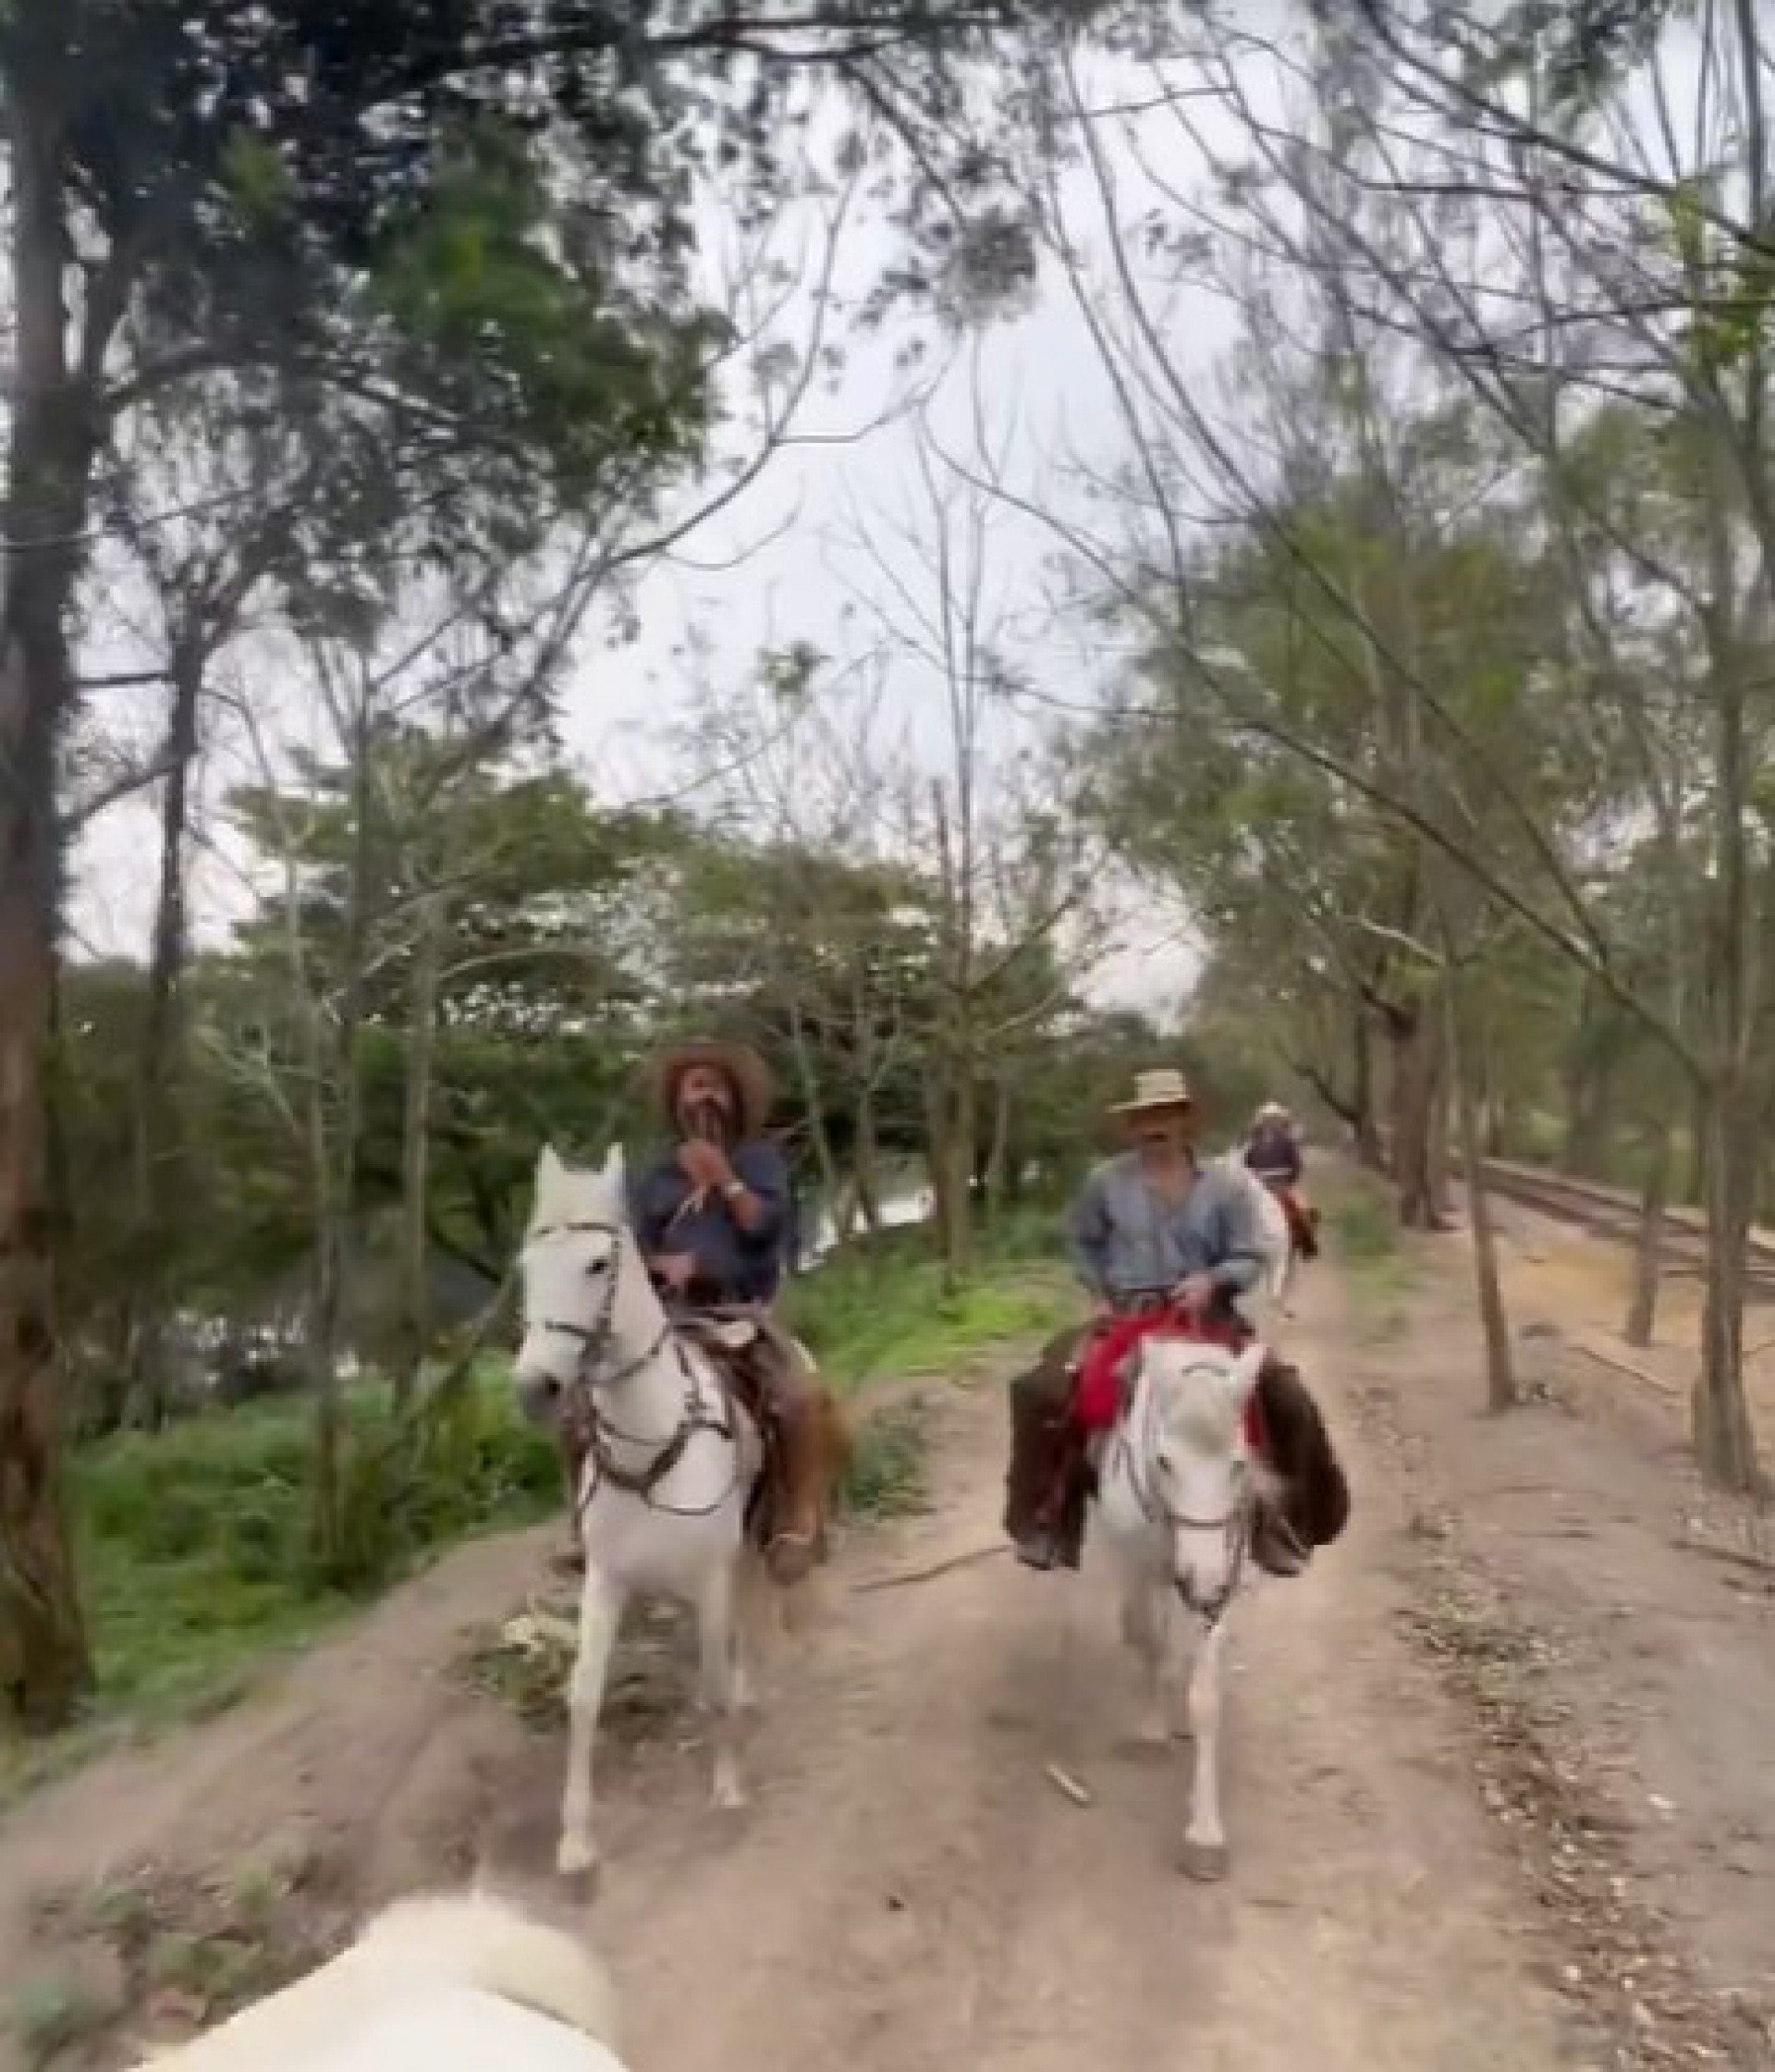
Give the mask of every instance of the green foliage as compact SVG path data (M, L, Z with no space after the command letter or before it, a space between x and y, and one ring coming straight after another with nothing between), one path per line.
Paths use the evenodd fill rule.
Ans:
M790 1327L813 1351L826 1378L841 1392L854 1390L881 1376L957 1375L1006 1343L1047 1334L1077 1311L1077 1295L1053 1268L991 1266L960 1290L946 1293L941 1266L928 1256L924 1237L892 1233L877 1242L850 1248L792 1287L786 1309Z
M118 2011L109 1998L88 1981L74 1978L46 1976L25 1980L9 1992L6 2021L18 2049L21 2064L32 2072L50 2066L62 2054L79 2047L113 2020Z
M309 1552L312 1410L305 1401L191 1416L157 1436L123 1435L88 1449L75 1460L73 1477L98 1674L100 1718L156 1724L226 1698L264 1654L304 1643L351 1604L353 1592L385 1581L405 1564L466 1535L545 1515L559 1499L559 1463L547 1440L518 1417L501 1375L457 1391L446 1416L425 1419L418 1444L396 1431L382 1392L357 1392L349 1400L348 1469L354 1534L339 1574L316 1576Z
M1338 1183L1328 1191L1322 1208L1339 1257L1349 1262L1370 1262L1395 1257L1401 1246L1397 1220L1384 1185L1369 1174L1354 1173L1340 1176Z
M866 1418L855 1433L853 1455L838 1497L840 1512L852 1516L882 1520L915 1512L922 1506L924 1491L924 1426L916 1404L888 1406Z

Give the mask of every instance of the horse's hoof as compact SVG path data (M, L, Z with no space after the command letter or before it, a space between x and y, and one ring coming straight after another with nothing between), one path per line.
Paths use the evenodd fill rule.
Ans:
M557 1850L557 1874L565 1879L585 1878L589 1886L594 1886L600 1870L600 1858L595 1845L589 1840L563 1838Z
M736 1768L724 1766L717 1769L712 1783L711 1798L715 1809L723 1814L734 1814L744 1810L748 1803L747 1794Z
M1179 1865L1184 1876L1200 1882L1218 1882L1225 1880L1230 1870L1230 1852L1226 1844L1206 1844L1185 1838Z

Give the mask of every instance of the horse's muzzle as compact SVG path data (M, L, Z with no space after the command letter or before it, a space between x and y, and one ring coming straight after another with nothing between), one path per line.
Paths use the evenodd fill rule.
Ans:
M1178 1597L1187 1610L1210 1628L1218 1624L1224 1614L1234 1592L1236 1578L1229 1578L1227 1582L1209 1592L1198 1591L1191 1582L1176 1577L1175 1586Z

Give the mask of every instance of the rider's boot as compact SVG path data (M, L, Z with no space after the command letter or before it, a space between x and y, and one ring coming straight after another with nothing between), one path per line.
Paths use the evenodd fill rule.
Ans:
M771 1539L765 1559L774 1580L787 1588L802 1580L819 1560L824 1542L824 1514L827 1463L826 1419L817 1392L803 1382L780 1382L773 1393L772 1407L777 1456Z
M1258 1506L1252 1528L1251 1557L1256 1566L1273 1576L1287 1578L1304 1574L1311 1558L1311 1550L1304 1543L1279 1504L1265 1499Z

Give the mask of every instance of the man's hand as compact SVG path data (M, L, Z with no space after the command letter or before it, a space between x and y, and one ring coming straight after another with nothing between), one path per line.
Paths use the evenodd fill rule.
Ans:
M1087 1312L1088 1320L1094 1325L1108 1322L1116 1315L1113 1302L1108 1295L1098 1294L1090 1297Z
M1189 1314L1197 1318L1205 1316L1213 1306L1216 1298L1217 1289L1211 1274L1200 1273L1186 1277L1173 1292L1173 1300Z
M646 1261L651 1275L672 1291L680 1293L687 1290L695 1273L697 1262L695 1254L684 1252L654 1255Z
M702 1138L692 1138L679 1146L677 1156L679 1168L693 1188L703 1193L717 1192L728 1184L734 1177L732 1168L726 1155L716 1144Z

